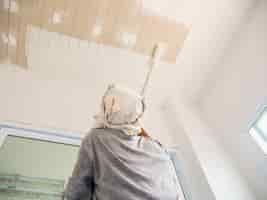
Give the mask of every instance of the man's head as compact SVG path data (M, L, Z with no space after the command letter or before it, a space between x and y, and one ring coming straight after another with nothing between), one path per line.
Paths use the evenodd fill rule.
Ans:
M129 124L133 124L137 122L141 117L143 114L145 109L143 100L141 96L133 91L127 88L119 86L114 85L110 85L108 89L103 97L102 101L102 105L104 110L106 120L111 124L116 125Z
M127 88L121 86L115 85L110 85L104 95L102 99L101 114L97 116L98 121L100 120L102 126L112 128L126 130L127 133L132 134L137 134L141 131L141 127L139 125L139 120L142 116L144 112L145 108L144 102L142 97L137 93Z

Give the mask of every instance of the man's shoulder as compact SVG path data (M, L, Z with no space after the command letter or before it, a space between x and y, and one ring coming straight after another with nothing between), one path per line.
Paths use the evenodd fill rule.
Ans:
M91 130L87 132L84 138L84 140L91 140L104 134L108 131L107 130L103 128L91 128L93 129L89 129Z

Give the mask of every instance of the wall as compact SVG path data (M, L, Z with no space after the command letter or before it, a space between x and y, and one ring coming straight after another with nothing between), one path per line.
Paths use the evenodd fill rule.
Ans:
M232 157L242 174L249 182L251 188L253 188L257 200L264 200L267 196L266 186L267 174L266 166L267 162L266 156L263 152L257 145L248 133L249 126L259 110L260 106L267 102L267 80L266 76L267 72L267 59L266 55L267 49L267 1L257 1L253 10L248 16L244 24L234 39L232 44L227 51L221 64L217 66L217 70L214 74L217 81L212 83L213 87L206 91L206 95L202 102L202 115L205 116L207 123L213 129L213 133L222 144L224 144L224 148Z
M171 105L169 101L165 101L161 107L161 117L168 131L172 136L172 140L177 141L177 145L175 149L179 159L179 167L182 176L180 178L182 183L184 184L185 190L189 191L192 199L196 199L205 198L205 200L216 200L215 195L207 179L206 175L203 171L203 167L199 159L199 152L195 151L198 149L193 148L191 137L187 137L189 133L184 129L184 123L180 119L180 112L177 113L177 110Z
M217 200L222 200L226 198L228 199L235 200L240 199L245 200L254 200L256 199L247 182L247 181L238 170L240 170L236 166L231 157L225 150L220 142L221 141L217 141L211 128L202 118L196 107L187 104L182 102L177 106L171 102L168 105L170 110L176 111L176 117L172 115L172 119L169 118L170 122L175 121L179 121L181 124L184 131L187 135L192 145L194 151L197 152L198 160L202 167L204 173L207 179L209 185L214 195ZM181 130L177 130L177 135L182 134Z
M211 73L223 54L225 50L231 42L232 37L235 32L239 30L239 27L247 13L250 9L254 1L248 0L228 0L220 1L208 0L206 1L189 1L185 5L191 8L186 10L188 13L181 18L192 23L192 28L177 62L178 71L177 72L177 86L182 92L180 96L188 101L197 102L203 92L202 88L206 86L206 81L211 79L210 74Z

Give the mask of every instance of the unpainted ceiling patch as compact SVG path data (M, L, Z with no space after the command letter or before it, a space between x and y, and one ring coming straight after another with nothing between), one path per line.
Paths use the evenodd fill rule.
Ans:
M16 47L17 45L17 40L14 34L9 34L8 37L8 44L13 47Z
M8 9L10 5L10 7L9 11L12 13L17 13L19 10L19 6L16 0L10 0L10 2L8 3L10 3L8 7Z
M97 37L101 35L103 31L103 28L101 23L96 23L93 27L92 31L92 35L93 37Z
M136 43L137 38L136 34L127 32L123 32L119 34L118 35L118 39L122 44L123 47L130 48L134 47L134 46Z
M6 33L1 33L1 40L2 40L4 44L8 44L9 39L8 38L8 34Z
M144 55L148 56L152 54L155 44L162 43L167 44L162 59L160 60L175 64L178 53L182 47L189 30L183 23L179 23L164 17L149 13L141 5L143 0L115 0L111 1L105 0L79 0L75 1L71 0L3 0L3 6L5 10L9 10L10 13L4 11L1 15L8 19L3 21L7 21L6 25L0 24L1 39L4 43L8 42L8 47L14 47L7 51L3 50L2 52L9 52L12 63L27 65L25 62L19 60L24 59L28 53L28 49L26 34L28 26L34 26L38 29L57 33L81 40L122 48ZM47 38L43 41L46 45L54 43ZM34 35L35 39L38 40L38 36Z
M9 10L10 4L10 0L3 0L3 9L5 10Z
M52 17L51 22L53 24L59 24L63 22L64 14L64 12L62 11L56 11L58 12L54 12Z

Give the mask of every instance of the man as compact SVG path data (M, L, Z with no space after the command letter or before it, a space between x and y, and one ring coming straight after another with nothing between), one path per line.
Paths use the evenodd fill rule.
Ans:
M160 143L148 136L140 125L140 118L142 117L145 107L142 97L129 89L113 85L108 88L102 100L101 112L96 118L96 128L92 129L88 135L83 140L80 148L79 157L66 189L64 195L67 200L167 200L177 200L179 199L176 173L169 155Z

